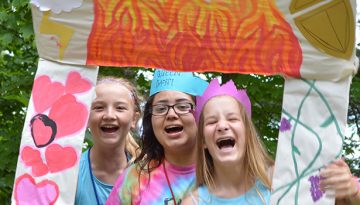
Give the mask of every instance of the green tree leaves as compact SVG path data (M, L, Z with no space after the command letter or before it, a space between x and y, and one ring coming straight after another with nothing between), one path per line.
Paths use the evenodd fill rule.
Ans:
M10 204L10 200L14 178L20 143L22 129L23 129L25 116L37 63L38 57L34 42L34 36L32 26L31 13L28 5L28 1L12 1L6 0L0 2L0 94L0 184L0 204Z

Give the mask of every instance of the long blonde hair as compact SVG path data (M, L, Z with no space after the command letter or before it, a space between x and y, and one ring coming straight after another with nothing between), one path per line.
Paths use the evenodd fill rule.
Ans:
M138 92L134 84L128 80L123 78L119 78L107 76L106 76L99 78L96 85L108 83L118 84L125 87L126 88L130 91L132 99L134 100L135 108L135 113L139 114L136 120L136 124L140 118L141 114L141 106L140 108L141 97L138 93ZM125 144L125 149L131 156L131 160L130 158L129 163L132 163L135 159L140 153L140 147L135 139L131 133L132 132L129 132L126 137Z
M246 139L245 140L244 163L243 170L245 178L244 179L246 188L249 188L256 183L254 182L258 179L269 189L271 189L271 181L267 171L269 167L273 166L274 162L269 156L262 143L261 140L258 139L256 130L249 116L247 115L245 110L241 103L237 101L238 102L241 116L244 122L245 132ZM214 165L213 160L208 150L203 147L205 137L203 132L204 128L203 109L200 117L198 129L197 151L196 176L196 187L203 185L205 185L210 188L215 188L214 179L213 180L214 172Z

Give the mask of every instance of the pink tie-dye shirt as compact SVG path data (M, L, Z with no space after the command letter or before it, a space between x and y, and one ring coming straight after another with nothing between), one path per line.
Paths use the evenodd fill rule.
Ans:
M150 172L150 176L146 171L139 176L137 165L133 165L126 169L119 177L112 190L106 203L108 205L119 205L117 204L128 205L130 204L135 205L170 205L174 204L171 192L167 182L165 173L162 163L160 166ZM195 165L189 166L176 166L171 164L166 161L165 164L165 168L168 175L172 190L175 196L176 202L177 205L181 204L181 199L190 191L191 191L195 184Z

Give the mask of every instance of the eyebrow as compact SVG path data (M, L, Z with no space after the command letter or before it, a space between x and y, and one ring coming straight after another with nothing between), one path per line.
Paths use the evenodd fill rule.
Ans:
M104 104L108 104L103 100L95 100L91 103L91 105ZM127 105L128 103L124 101L117 101L112 104L118 105L120 104L123 105Z
M192 100L185 98L179 98L181 99L177 99L176 98L175 103L185 102L189 102L192 103ZM165 99L164 100L160 100L153 104L163 103L166 104L164 103L169 103L169 100Z
M209 116L204 116L204 121L210 119L216 119L216 116L215 115L211 115Z

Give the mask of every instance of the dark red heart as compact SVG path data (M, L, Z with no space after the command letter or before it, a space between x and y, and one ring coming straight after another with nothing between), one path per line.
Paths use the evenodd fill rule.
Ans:
M36 147L40 148L49 145L55 138L57 131L57 126L55 122L47 116L43 114L37 114L32 118L30 122L31 132L32 137Z

